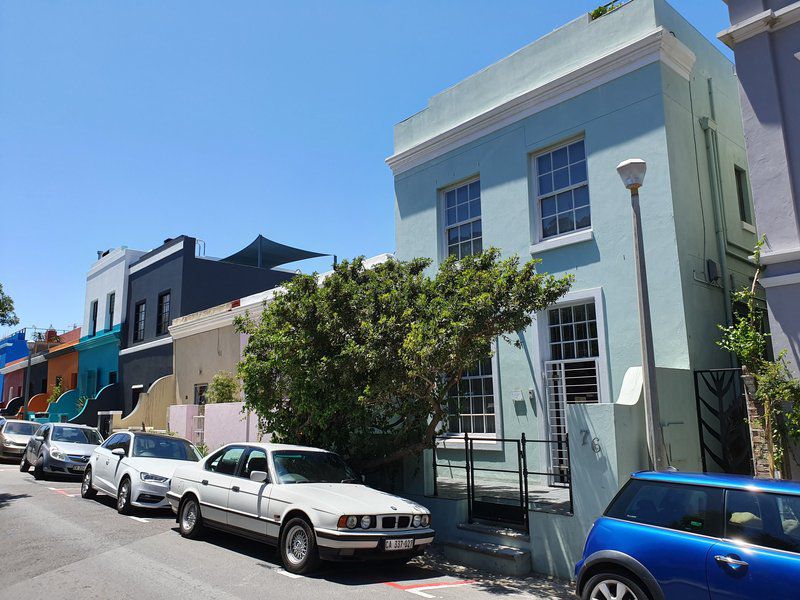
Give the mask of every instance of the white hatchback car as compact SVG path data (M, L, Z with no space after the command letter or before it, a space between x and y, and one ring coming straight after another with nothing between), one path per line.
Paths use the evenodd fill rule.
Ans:
M159 434L131 431L113 433L103 444L94 450L85 471L80 495L85 498L93 498L98 491L115 496L117 500L117 510L122 514L129 514L132 507L160 508L168 505L166 496L174 470L182 465L199 461L201 456L195 447L186 439Z
M404 563L421 552L435 539L429 511L416 503L365 486L337 454L318 449L289 445L238 443L223 447L199 463L181 466L175 470L167 497L177 518L181 535L190 538L198 537L204 526L224 530L278 546L284 567L292 573L307 573L321 560L381 559Z

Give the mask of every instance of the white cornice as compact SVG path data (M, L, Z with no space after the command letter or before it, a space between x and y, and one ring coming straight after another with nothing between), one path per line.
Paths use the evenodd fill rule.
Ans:
M785 262L800 260L800 247L799 247L767 252L762 252L760 256L761 263L766 265Z
M30 363L27 359L21 362L10 365L0 369L0 373L4 375L8 374L15 371L26 368L30 364L31 366L39 364L45 361L46 359L44 354L40 354L35 356L30 359Z
M129 273L133 274L157 262L166 258L171 255L181 251L184 246L184 241L181 241L152 256L148 257L147 259L141 260L130 267Z
M763 277L758 281L764 288L768 288L787 285L800 284L800 273L790 273L790 274L768 277Z
M138 352L165 345L172 343L172 337L167 337L159 339L153 341L140 344L120 350L119 355L121 356Z
M659 27L649 33L515 98L463 122L450 129L386 159L388 165L396 175L524 118L551 107L654 62L661 61L686 79L690 78L696 57L692 51L664 28Z
M737 43L744 41L762 33L775 31L790 25L800 22L800 0L778 10L769 9L733 25L717 34L717 38L729 47L733 49Z

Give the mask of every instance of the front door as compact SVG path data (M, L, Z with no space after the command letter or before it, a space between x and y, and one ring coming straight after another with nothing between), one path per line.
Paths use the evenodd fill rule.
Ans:
M725 524L725 539L712 547L706 560L710 595L711 600L733 600L759 598L771 598L780 599L797 597L800 586L800 496L733 490L727 490L726 495Z
M241 466L240 474L232 483L231 490L228 497L228 525L240 528L264 536L268 534L267 525L269 497L272 485L269 481L263 482L257 482L250 480L250 473L254 471L263 471L268 472L266 452L260 448L249 448Z
M222 524L228 524L228 497L235 480L239 465L245 450L245 446L229 446L218 452L207 464L201 476L200 495L202 518Z

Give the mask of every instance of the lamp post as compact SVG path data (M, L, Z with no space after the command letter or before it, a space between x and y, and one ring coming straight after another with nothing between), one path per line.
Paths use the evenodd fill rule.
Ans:
M618 164L617 170L626 188L630 189L634 240L634 255L636 268L643 376L644 397L648 447L652 468L658 471L666 469L663 438L660 422L660 413L656 385L653 342L650 309L639 200L639 189L642 185L646 170L646 162L641 159L630 159Z

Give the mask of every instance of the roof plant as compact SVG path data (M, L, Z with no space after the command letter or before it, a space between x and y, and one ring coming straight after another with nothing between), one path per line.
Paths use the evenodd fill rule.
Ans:
M502 259L495 248L457 261L451 256L433 271L430 259L390 260L367 269L362 258L341 262L321 283L316 275L300 275L292 279L256 319L249 315L236 321L239 331L250 335L237 371L243 383L246 407L258 414L261 430L273 433L273 440L321 447L339 452L359 468L369 471L412 455L432 446L446 419L448 392L458 384L463 373L492 354L494 344L500 339L519 345L517 333L530 325L535 314L559 299L571 287L571 276L557 277L536 271L537 259L521 264L517 257Z

